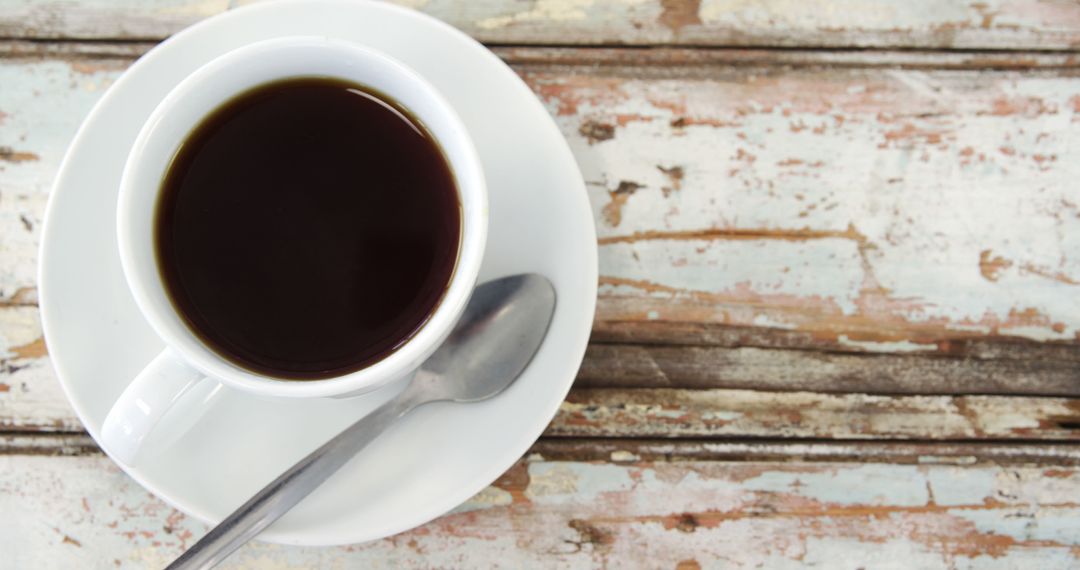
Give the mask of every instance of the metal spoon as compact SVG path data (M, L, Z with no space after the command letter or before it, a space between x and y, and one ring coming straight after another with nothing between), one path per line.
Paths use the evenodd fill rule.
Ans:
M495 396L511 384L524 369L540 346L554 312L555 292L549 280L537 274L523 274L489 282L476 289L460 321L447 340L421 367L409 385L398 395L355 423L311 453L252 497L171 564L166 569L212 568L291 509L385 430L392 423L420 405L437 401L473 402Z

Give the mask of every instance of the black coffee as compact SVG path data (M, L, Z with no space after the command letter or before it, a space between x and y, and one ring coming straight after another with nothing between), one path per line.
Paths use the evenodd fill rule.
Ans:
M299 380L325 378L360 369L387 356L413 336L433 312L446 291L456 264L461 232L461 208L451 170L433 137L401 106L365 88L326 78L292 79L263 86L227 102L202 122L182 145L164 177L156 217L156 253L168 295L191 329L219 354L248 369L275 377Z

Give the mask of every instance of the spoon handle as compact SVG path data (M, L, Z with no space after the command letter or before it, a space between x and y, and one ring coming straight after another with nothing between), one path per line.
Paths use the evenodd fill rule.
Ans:
M407 390L356 422L301 460L262 489L220 523L188 550L168 566L166 570L183 570L212 568L245 543L252 539L302 500L386 429L389 425L415 407L412 398L406 397Z

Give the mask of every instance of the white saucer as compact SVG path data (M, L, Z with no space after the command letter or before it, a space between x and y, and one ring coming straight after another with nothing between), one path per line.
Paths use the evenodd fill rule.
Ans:
M71 145L56 182L47 211L40 261L40 296L44 330L52 359L67 395L89 433L96 437L106 412L128 382L162 347L137 310L121 274L115 234L115 209L119 179L130 146L145 118L173 85L212 57L254 41L293 34L315 34L350 40L382 50L412 66L439 88L463 118L480 151L490 191L490 234L481 280L521 272L541 272L555 283L559 300L552 327L537 357L510 390L491 401L468 405L438 404L420 409L393 428L260 538L281 543L324 545L367 541L404 531L445 513L484 488L515 462L541 433L567 393L583 357L592 322L597 288L597 257L594 225L582 177L567 145L546 110L514 72L478 43L447 25L416 12L386 4L349 1L315 0L258 4L209 19L167 40L133 65L97 104ZM222 390L208 413L185 435L171 445L155 447L128 475L171 505L204 521L216 522L298 458L390 395L391 388L353 400L277 401Z

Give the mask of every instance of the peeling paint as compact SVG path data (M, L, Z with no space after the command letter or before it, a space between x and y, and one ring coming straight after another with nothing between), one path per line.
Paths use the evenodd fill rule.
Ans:
M1069 49L1079 41L1080 13L1073 4L1043 0L991 0L942 4L926 0L901 3L885 1L825 0L799 1L697 0L682 2L675 0L480 0L463 5L441 0L393 0L397 4L421 10L470 33L482 41L520 44L532 41L544 44L587 43L646 45L665 42L712 46L844 47ZM11 7L0 25L7 38L68 37L99 39L132 39L163 38L203 18L254 2L256 0L155 0L149 3L130 0L81 0L75 4L58 0L41 0Z
M662 568L727 565L796 568L811 563L826 567L841 557L853 566L880 567L899 559L922 568L985 567L1071 568L1080 561L1080 506L1073 502L1080 492L1076 467L1057 467L1073 476L1046 477L1040 466L914 466L848 463L830 464L707 461L630 463L542 462L529 463L530 482L524 492L535 502L524 509L508 499L503 489L484 491L477 502L413 530L373 543L327 548L294 547L252 542L228 560L225 568L480 567L629 567L644 559ZM73 567L116 559L120 568L162 567L208 529L159 502L118 471L106 457L0 457L0 510L23 524L5 530L5 537L21 541L8 561L18 567L58 566Z
M1071 406L1071 400L1060 398L989 396L883 396L860 394L827 394L804 392L769 393L746 390L688 390L661 388L608 389L581 389L571 392L547 432L552 435L588 437L716 437L722 436L799 437L837 439L959 439L986 438L1062 440L1075 441L1080 434L1068 427L1073 422L1080 422L1080 413Z
M890 342L860 341L849 339L847 335L838 335L838 341L840 345L856 348L870 352L880 352L897 353L931 351L936 351L938 348L937 344L924 344L911 342L906 340Z
M658 21L665 26L677 34L683 27L694 25L700 25L702 21L698 13L700 9L701 0L660 0L662 11L659 17Z
M41 157L34 153L14 150L10 147L2 146L4 147L0 147L0 161L12 163L16 163L39 161Z
M595 0L535 0L534 5L531 9L507 15L490 17L478 21L476 25L481 29L501 28L519 23L541 20L550 21L585 20L587 16L585 9L593 5Z
M654 80L597 78L593 84L578 76L563 83L575 86L573 96L553 96L552 105L599 117L630 115L646 118L620 127L620 136L582 155L587 179L632 179L650 187L672 187L662 171L648 172L647 163L688 164L678 195L641 194L619 205L619 226L600 223L601 271L609 285L602 286L601 318L619 319L614 299L656 297L654 289L639 289L631 283L645 281L664 286L673 301L687 299L686 310L663 311L668 318L748 325L760 318L799 329L844 334L849 342L896 343L897 350L956 336L951 331L1019 336L1040 340L1071 340L1080 330L1072 290L1080 275L1072 248L1059 239L1076 220L1059 215L1073 167L1063 162L1076 88L1069 78L982 75L959 77L945 73L891 70L885 75L792 73L753 81L744 74L720 80ZM822 237L821 241L795 247L766 241L773 233ZM850 243L826 240L857 224L861 238ZM996 153L1003 137L1027 150L1010 157ZM637 305L641 314L662 305L654 302ZM788 124L808 125L804 131L792 133ZM972 161L968 166L957 165L957 153ZM682 121L677 133L668 124L675 119ZM679 213L659 217L674 205ZM838 151L843 154L843 168L836 165ZM551 80L532 77L541 87ZM1043 317L1024 316L1031 308ZM666 140L660 149L649 141Z
M868 504L885 504L903 506L914 506L925 505L928 501L926 486L917 468L909 467L868 465L840 472L800 473L768 473L741 483L745 488L758 491L773 492L790 492L794 489L801 496L821 502L844 505Z

